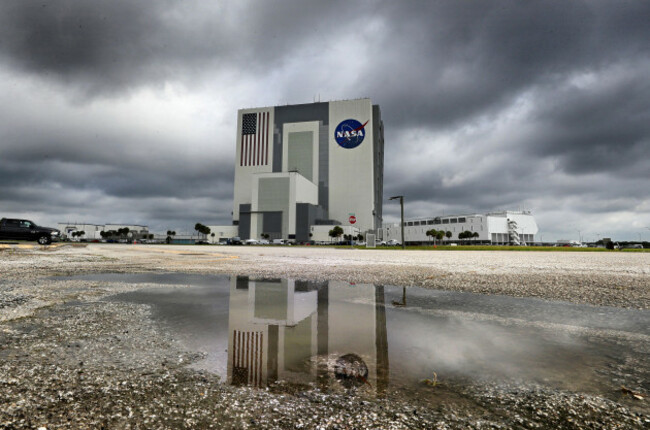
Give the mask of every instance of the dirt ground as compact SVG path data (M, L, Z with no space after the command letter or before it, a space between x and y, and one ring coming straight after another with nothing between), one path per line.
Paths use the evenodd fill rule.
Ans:
M380 399L346 391L326 392L315 386L293 387L280 383L264 389L238 388L221 383L217 376L187 367L200 358L200 353L187 351L152 318L149 306L107 301L103 299L139 286L75 280L59 281L52 276L107 272L131 273L150 272L174 272L279 277L313 280L340 280L560 300L575 303L646 310L650 308L650 253L619 253L490 252L367 250L295 247L108 245L92 244L86 247L65 246L19 248L8 246L0 247L0 393L0 429L31 428L494 428L649 428L648 410L650 335L631 338L618 334L606 334L612 345L621 345L633 352L624 361L612 363L608 372L612 380L612 391L604 396L556 390L530 384L500 383L490 380L432 388L431 396L417 400L388 395Z

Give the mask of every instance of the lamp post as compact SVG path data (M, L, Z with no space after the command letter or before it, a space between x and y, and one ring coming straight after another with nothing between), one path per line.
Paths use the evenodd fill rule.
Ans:
M398 196L394 196L389 198L389 200L392 200L399 199L401 208L401 233L402 245L402 249L405 249L405 245L404 226L404 198L403 194Z

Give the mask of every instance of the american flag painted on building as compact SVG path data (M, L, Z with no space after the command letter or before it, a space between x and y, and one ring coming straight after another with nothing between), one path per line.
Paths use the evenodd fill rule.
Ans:
M259 387L263 384L262 376L263 376L263 332L248 332L235 330L233 333L233 370L231 383L234 385L251 385Z
M240 166L259 166L268 164L269 142L269 132L270 112L257 112L255 113L248 113L242 114L242 121L240 159Z

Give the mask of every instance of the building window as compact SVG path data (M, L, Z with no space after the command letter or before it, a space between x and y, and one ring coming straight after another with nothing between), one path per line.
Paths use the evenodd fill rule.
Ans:
M427 223L427 225L432 225L434 224L434 220L428 220Z
M466 218L462 217L464 218L458 218L458 222L460 223L464 223L466 222Z
M443 219L442 222L442 224L449 224L449 219Z
M452 218L451 220L450 218L450 223L457 223L458 221L458 219L456 218Z

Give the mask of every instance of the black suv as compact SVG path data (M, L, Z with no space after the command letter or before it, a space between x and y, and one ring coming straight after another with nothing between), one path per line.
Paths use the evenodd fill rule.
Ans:
M20 240L37 241L39 244L44 245L50 244L53 240L60 240L61 234L59 230L51 228L38 226L31 221L27 220L2 218L0 221L0 240Z

